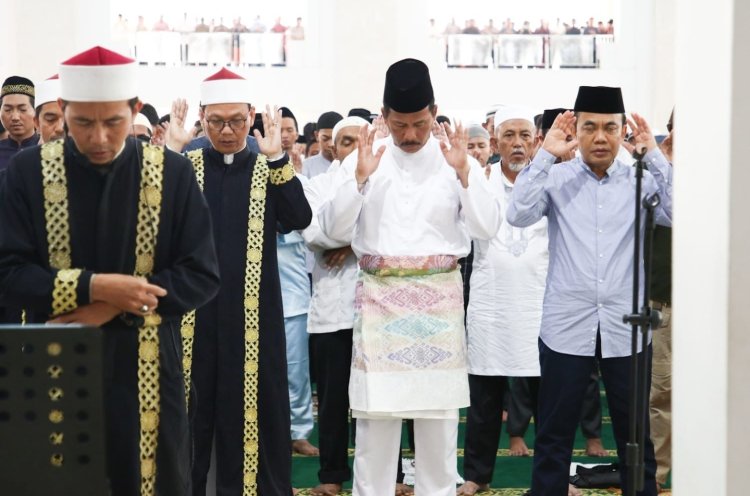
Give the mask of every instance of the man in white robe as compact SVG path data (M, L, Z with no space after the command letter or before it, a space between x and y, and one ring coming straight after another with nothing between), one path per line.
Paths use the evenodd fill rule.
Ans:
M455 131L448 129L445 142L430 136L437 111L427 66L419 60L406 59L393 64L387 71L382 112L392 137L374 144L374 133L362 129L357 153L352 153L341 166L341 183L335 197L320 209L318 215L322 231L332 240L349 240L360 265L353 336L354 344L349 392L352 415L358 419L355 456L353 494L361 496L393 494L402 418L415 418L415 445L418 467L415 494L446 496L455 494L455 476L458 409L469 405L461 276L457 269L457 259L468 254L471 238L487 240L495 236L501 223L499 203L490 191L480 165L466 154L468 135L460 124Z

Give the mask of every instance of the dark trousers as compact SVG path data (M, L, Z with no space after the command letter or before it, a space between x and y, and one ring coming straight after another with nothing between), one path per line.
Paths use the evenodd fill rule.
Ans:
M568 478L576 427L580 418L581 405L585 394L594 361L598 359L610 411L621 471L623 493L627 492L626 446L628 438L628 419L630 356L601 359L600 343L597 347L596 357L571 355L555 352L544 344L540 338L539 343L541 371L538 411L538 424L536 437L531 490L534 496L567 496ZM655 472L656 468L653 445L650 440L647 422L645 453L645 490L637 493L640 496L656 496ZM650 385L650 366L647 376ZM647 352L651 353L650 346Z
M510 380L511 399L506 426L506 430L511 437L524 437L532 416L537 421L537 406L540 377L517 377ZM581 432L586 439L595 439L601 437L601 428L602 424L598 366L595 363L584 398L580 424Z
M348 389L352 352L352 328L329 333L310 334L310 349L314 359L315 373L317 382L320 465L318 476L321 483L334 483L339 484L351 479L351 469L348 464L349 412Z
M502 422L503 399L508 386L507 377L501 376L482 376L469 374L470 400L470 406L467 412L467 420L464 450L464 479L480 484L489 483L492 479L497 451L499 444Z

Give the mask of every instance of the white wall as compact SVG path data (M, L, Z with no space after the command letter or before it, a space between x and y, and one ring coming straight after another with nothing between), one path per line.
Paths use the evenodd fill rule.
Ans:
M411 56L423 59L430 65L438 104L442 113L470 120L481 119L489 105L497 103L522 103L539 109L572 105L578 85L622 85L627 109L639 111L661 128L673 104L670 96L672 80L671 67L654 63L652 40L659 39L662 52L669 52L669 45L662 43L668 36L668 18L659 18L659 31L655 30L653 17L661 12L655 5L671 4L675 0L637 0L615 3L610 8L620 7L617 29L617 43L603 69L528 70L446 69L442 63L442 49L430 43L427 30L431 2L425 0L364 2L345 0L307 0L305 62L294 67L237 69L252 80L257 90L258 104L277 103L290 106L302 121L315 120L321 112L333 109L343 113L355 106L377 111L381 103L384 74L388 66L400 58ZM0 33L0 43L5 47L16 47L20 38L26 40L22 50L5 50L0 62L0 75L23 74L36 80L45 78L57 71L58 62L96 43L111 46L110 29L115 19L107 1L2 0L9 8L3 12L5 18L13 18L16 22L6 22ZM142 98L156 105L160 113L166 113L174 96L186 96L195 107L199 82L218 68L186 68L142 67Z

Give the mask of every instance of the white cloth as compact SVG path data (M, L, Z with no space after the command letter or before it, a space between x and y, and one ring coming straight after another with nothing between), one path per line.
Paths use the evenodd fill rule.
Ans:
M391 495L395 493L397 464L401 439L402 423L401 419L386 420L358 420L357 425L354 464L353 496L376 496ZM415 439L415 465L416 471L415 496L454 496L456 491L456 476L458 419L457 415L451 420L416 419L414 423Z
M476 240L470 285L471 289L467 315L467 330L469 373L476 375L522 377L540 375L538 352L538 341L549 258L547 228L547 219L542 219L528 228L517 228L504 221L496 237L488 241ZM504 212L511 199L513 184L503 174L499 163L491 164L490 185L500 200Z
M481 166L472 157L468 157L471 166L467 188L463 188L454 170L444 159L437 140L431 137L422 149L414 153L405 153L395 146L389 138L376 142L372 148L387 145L378 168L370 177L362 193L358 191L355 176L358 152L353 152L345 159L337 176L340 185L334 198L322 206L318 214L321 230L332 240L346 243L351 239L351 246L358 257L362 255L418 256L445 255L466 256L470 250L470 239L492 239L501 225L500 204L489 188Z
M332 199L336 192L336 175L340 165L338 161L334 161L326 173L318 175L304 184L305 195L313 213L311 224L302 233L305 242L314 255L315 261L312 271L313 288L307 327L308 333L326 333L353 328L355 288L358 270L356 258L352 253L340 268L329 268L324 265L323 253L327 250L349 245L351 240L343 242L333 241L322 232L317 217L317 213L322 204Z
M344 244L350 243L356 255L418 256L441 255L466 256L470 250L470 237L477 239L492 239L501 225L500 204L491 191L480 166L473 158L468 157L471 166L467 188L463 188L454 170L444 159L437 140L431 137L422 149L414 153L405 153L395 146L390 138L375 142L373 149L386 146L378 168L370 177L362 193L358 189L355 177L358 151L351 153L334 174L336 195L317 210L321 230L330 240ZM411 411L398 413L403 419L405 414L415 418L446 418L449 414L438 406L435 410L413 409L406 405L400 405ZM443 390L443 404L454 404L469 399L460 387L453 390L454 398ZM388 413L380 410L356 412L358 417ZM387 398L371 397L370 404L388 404Z
M310 179L314 178L314 177L327 171L331 164L320 152L318 154L305 159L302 164L301 174Z

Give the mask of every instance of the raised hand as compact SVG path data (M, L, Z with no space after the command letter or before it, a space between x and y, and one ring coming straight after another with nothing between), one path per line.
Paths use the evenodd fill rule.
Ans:
M634 148L640 153L645 153L654 149L658 146L649 126L645 119L637 113L632 113L632 119L628 119L628 124L632 131L632 135L634 140Z
M468 132L459 121L456 121L456 128L454 132L447 123L444 123L443 128L447 139L440 141L440 147L445 159L451 167L455 169L457 175L465 189L468 185L468 176L470 168L467 151L468 141Z
M165 144L172 150L181 153L182 151L192 139L190 133L185 129L184 125L188 109L188 105L185 99L177 99L173 101L170 114L170 124L166 131Z
M380 115L373 120L373 126L376 131L375 136L375 140L381 139L390 136L390 131L382 115Z
M576 119L574 113L570 111L567 111L558 115L555 119L542 145L542 148L556 157L566 159L578 147L578 141L575 137L576 133L575 124Z
M434 119L432 126L432 133L435 138L442 142L447 142L448 138L445 130L441 124Z
M355 175L358 186L364 185L370 176L378 168L380 160L386 148L384 145L380 146L377 152L373 153L373 144L375 140L376 128L368 132L369 125L363 125L360 130L359 136L357 166Z
M257 141L261 153L269 157L277 157L282 153L281 136L281 112L276 105L272 113L269 105L266 105L266 110L262 115L262 119L265 136L262 135L258 130L254 130L254 135Z
M293 146L290 153L290 159L297 173L301 173L302 169L302 161L301 154L299 150L296 146Z

